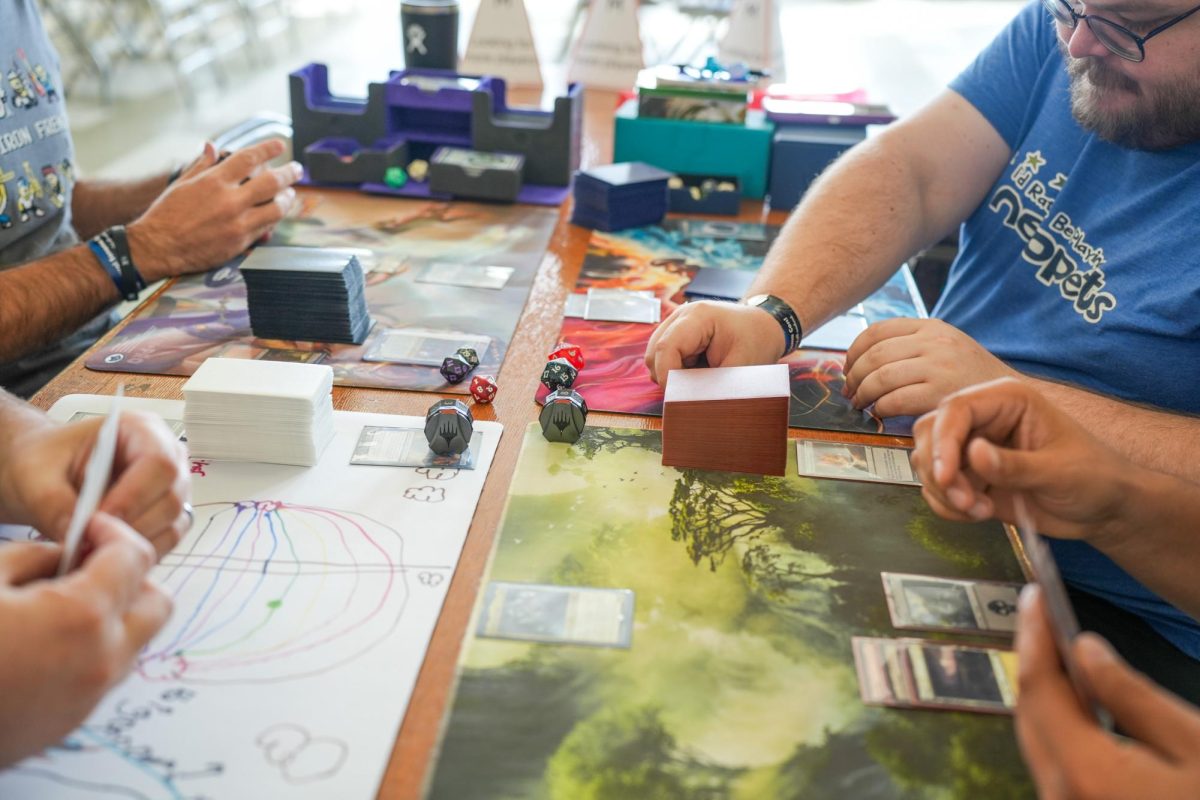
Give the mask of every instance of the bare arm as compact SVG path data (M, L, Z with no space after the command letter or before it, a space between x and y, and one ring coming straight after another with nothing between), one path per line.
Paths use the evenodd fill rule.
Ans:
M81 238L86 239L113 225L129 223L141 216L167 187L168 175L163 174L132 181L122 181L98 179L79 181L74 185L71 204L73 224Z
M893 125L878 136L857 145L822 175L793 213L764 262L749 294L770 293L785 299L797 313L805 331L811 331L880 287L905 259L961 222L982 200L1012 154L1000 135L968 101L948 90L915 115ZM683 305L661 324L648 345L646 361L654 378L662 384L669 370L695 364L702 353L711 367L774 362L783 351L783 334L775 320L763 310L733 304L700 302Z
M218 164L216 152L210 151L166 191L156 196L150 208L129 225L128 238L132 258L147 282L213 268L240 253L273 228L291 207L296 195L291 186L301 174L297 164L270 169L265 163L281 154L284 144L274 140L243 150ZM119 298L115 285L86 246L77 247L0 272L0 362L20 357L75 329ZM102 205L102 198L93 193L92 200Z
M980 112L958 94L947 90L917 114L886 129L883 133L858 145L820 177L795 210L765 261L751 293L769 292L786 299L799 315L805 330L812 330L860 300L884 283L904 260L956 227L981 201L1012 154L1004 141Z
M1066 414L1113 449L1140 466L1195 482L1200 483L1200 463L1196 457L1200 444L1200 418L1179 413L1163 411L1128 403L1071 386L1023 376ZM1194 492L1200 499L1200 487ZM1200 532L1199 522L1195 527L1196 532Z
M78 328L117 300L119 296L114 284L87 246L81 245L18 267L0 272L0 362L12 360L54 341Z
M915 424L913 463L923 484L922 493L935 511L951 519L983 519L993 516L1015 523L1014 496L1021 494L1040 531L1060 538L1084 540L1101 551L1149 588L1190 615L1200 618L1200 582L1195 581L1195 566L1200 560L1200 485L1133 463L1079 425L1084 418L1030 381L1010 378L971 387L951 395ZM1104 415L1107 420L1133 412L1157 414L1112 401L1121 411Z

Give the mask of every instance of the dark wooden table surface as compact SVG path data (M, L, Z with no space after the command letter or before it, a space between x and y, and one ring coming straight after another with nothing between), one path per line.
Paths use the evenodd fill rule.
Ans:
M502 389L491 408L476 405L473 410L478 419L498 420L507 429L500 443L390 761L379 795L382 800L409 800L420 796L453 686L460 648L504 506L510 477L514 472L525 426L536 420L539 408L533 400L546 353L558 342L564 300L576 283L591 231L569 224L568 205L564 206L498 378ZM66 394L114 394L118 383L124 382L127 395L182 400L182 377L95 372L83 366L90 350L35 396L32 402L46 409ZM336 409L381 413L423 415L434 397L427 393L334 387L334 405ZM586 97L582 159L585 167L608 163L612 155L613 117L617 95L590 91ZM594 413L589 416L588 424L658 429L659 418ZM885 444L906 444L908 440L893 437L792 430L792 436ZM380 198L367 198L353 191L321 190L328 200L350 209L360 205L377 209ZM780 224L787 218L783 211L765 214L759 201L743 201L741 221Z

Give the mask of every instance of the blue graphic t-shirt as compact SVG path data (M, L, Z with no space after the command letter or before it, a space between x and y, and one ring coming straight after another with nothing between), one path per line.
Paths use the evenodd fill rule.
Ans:
M1050 17L1037 1L1030 3L950 86L981 111L1010 147L1014 157L982 203L962 226L960 255L952 267L945 292L933 313L964 331L1021 372L1070 382L1116 397L1190 413L1200 413L1200 238L1194 234L1200 208L1200 141L1158 152L1128 150L1105 142L1080 127L1071 116L1068 77ZM1200 659L1200 625L1153 594L1099 552L1082 542L1052 542L1063 576L1074 585L1136 613L1188 654Z
M46 256L79 242L71 223L71 198L75 179L74 156L63 96L57 55L48 39L35 0L1 0L0 5L0 271ZM0 363L0 385L22 395L31 394L89 346L111 323L107 312L69 336L15 362Z

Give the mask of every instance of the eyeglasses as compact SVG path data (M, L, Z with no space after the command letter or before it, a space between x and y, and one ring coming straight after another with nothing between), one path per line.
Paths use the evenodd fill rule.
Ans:
M1133 62L1142 62L1145 57L1144 44L1150 39L1199 11L1200 6L1195 7L1154 28L1144 36L1140 36L1129 29L1107 19L1096 15L1076 12L1073 6L1066 0L1042 0L1043 5L1057 22L1075 30L1079 20L1085 20L1092 34L1110 51L1120 57Z

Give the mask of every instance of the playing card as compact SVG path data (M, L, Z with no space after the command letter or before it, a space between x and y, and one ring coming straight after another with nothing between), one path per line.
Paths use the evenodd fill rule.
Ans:
M477 634L482 637L522 640L549 643L577 644L628 648L631 643L633 616L634 594L631 590L516 583L493 581L488 584L477 626Z
M799 475L808 477L892 483L919 487L920 483L912 469L909 459L910 450L903 448L853 444L815 440L797 440L797 466Z
M513 267L453 263L449 262L433 262L426 265L416 274L415 281L423 283L449 285L470 288L479 288L497 290L504 288L514 272Z
M435 467L470 470L475 468L474 453L478 453L482 442L483 433L475 430L468 449L460 454L440 456L432 452L422 429L373 426L364 426L350 461L354 465L405 467Z
M417 328L383 329L369 342L362 358L366 361L388 362L440 367L446 357L464 347L472 348L481 356L486 352L491 342L490 337L468 333Z
M884 572L881 576L893 624L900 629L947 631L981 634L1011 635L1015 629L1019 584L949 579L931 576Z

